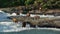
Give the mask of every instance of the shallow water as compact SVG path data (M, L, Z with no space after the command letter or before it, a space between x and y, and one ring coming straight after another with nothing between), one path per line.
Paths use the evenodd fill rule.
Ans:
M35 29L31 30L21 31L20 34L60 34L60 32L59 31L47 30L41 29L43 30L39 29Z
M43 30L39 29L34 29L30 30L26 30L17 32L3 32L5 33L0 32L0 34L60 34L60 31L59 31L47 30L41 29Z

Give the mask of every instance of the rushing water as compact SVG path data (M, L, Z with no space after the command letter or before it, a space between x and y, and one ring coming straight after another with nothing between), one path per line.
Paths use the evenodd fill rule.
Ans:
M17 23L15 23L11 20L6 18L9 16L5 13L3 12L0 12L0 34L60 34L60 29L50 28L38 28L40 29L36 28L30 28L28 24L26 28L22 28L22 23L21 22Z

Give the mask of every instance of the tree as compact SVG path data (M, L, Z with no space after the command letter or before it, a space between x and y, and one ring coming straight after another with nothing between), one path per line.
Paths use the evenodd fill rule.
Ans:
M29 5L34 3L35 0L26 0L25 3L25 5Z

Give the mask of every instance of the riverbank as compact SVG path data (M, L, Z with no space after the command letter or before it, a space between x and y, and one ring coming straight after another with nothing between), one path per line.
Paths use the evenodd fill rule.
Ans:
M17 7L13 7L9 8L11 7L7 8L0 8L0 10L3 10L4 12L12 14L13 13L17 13L15 14L19 13L17 14L21 13L25 14L28 13L37 15L37 14L41 15L45 14L43 15L50 15L59 16L60 14L60 9L49 9L45 10L37 9L33 10L35 9L33 7L30 11L30 9L25 7L26 6L19 6Z

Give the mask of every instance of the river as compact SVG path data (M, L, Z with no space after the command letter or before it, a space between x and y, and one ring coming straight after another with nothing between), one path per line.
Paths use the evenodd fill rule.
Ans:
M28 27L23 28L22 26L22 22L15 23L11 20L7 18L8 16L9 15L3 12L1 13L0 11L0 34L60 34L60 29L54 28L38 28L40 27L36 28L30 28L29 25L25 25Z

